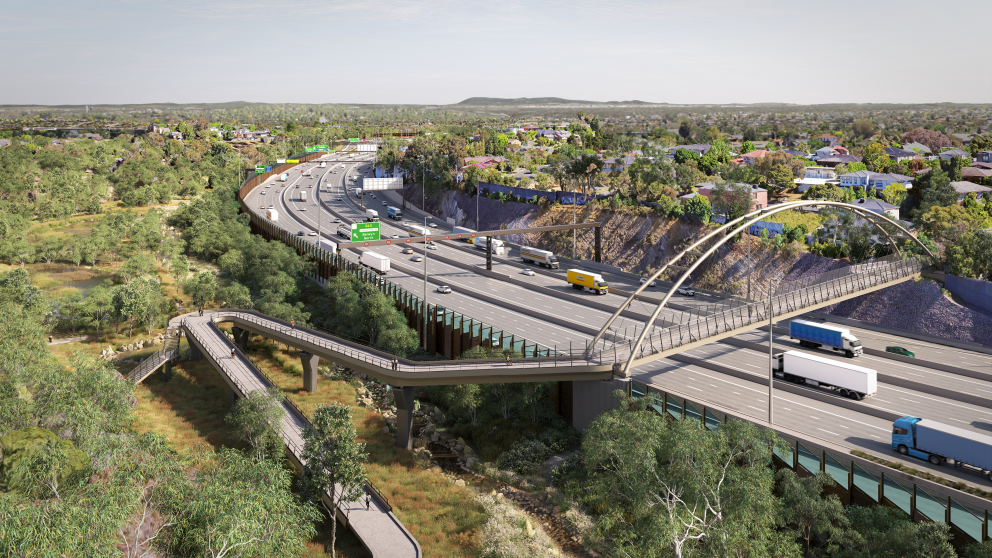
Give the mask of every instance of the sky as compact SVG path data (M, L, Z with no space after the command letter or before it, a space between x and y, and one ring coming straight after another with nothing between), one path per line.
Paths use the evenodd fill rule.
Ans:
M457 0L0 0L0 104L101 104L244 101L282 103L454 104L468 97L558 97L596 101L631 100L685 104L778 102L804 104L845 102L884 103L992 103L992 67L987 60L992 4L989 0L916 1L836 0L829 2L778 0L606 1L503 0L488 2Z

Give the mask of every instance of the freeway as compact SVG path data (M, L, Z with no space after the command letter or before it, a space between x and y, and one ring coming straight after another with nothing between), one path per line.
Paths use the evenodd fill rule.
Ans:
M494 272L512 276L517 285L482 275L485 253L461 242L436 242L441 249L429 251L429 275L456 288L451 295L429 295L430 302L439 302L452 309L549 346L589 339L583 325L597 328L605 321L606 311L598 306L617 307L624 299L610 295L603 297L579 293L562 285L562 271L538 269L533 277L519 274L527 266L509 257L494 256ZM992 409L945 397L880 381L879 395L855 404L807 386L793 386L801 392L776 390L776 423L787 423L811 436L861 449L892 460L900 460L888 444L891 423L877 413L906 414L947 422L978 432L992 431ZM693 365L669 357L635 367L634 379L688 393L699 392L699 400L726 406L756 417L765 417L767 402L767 353L759 349L767 340L767 332L754 331L685 352ZM992 356L984 354L852 327L868 348L900 345L916 352L920 365L872 355L862 355L856 363L874 368L881 374L913 381L959 394L992 395L992 382L928 368L925 361L951 363L986 373L992 371ZM308 199L307 211L298 211L304 205L285 187L278 203L286 210L287 222L279 223L285 228L316 229L318 211L326 211L321 218L323 238L333 238L332 211L349 221L363 219L363 214L345 188L345 176L363 170L365 163L345 162L345 168L310 179L294 179L302 185L326 185L328 190L320 195L325 208ZM421 265L388 253L399 273L391 273L389 278L416 294L422 291ZM974 474L943 468L936 469L925 462L909 459L909 465L987 488L992 485ZM786 337L776 335L776 350L804 350ZM632 315L644 315L654 309L647 302L636 302L628 309ZM404 229L386 220L382 226L384 234L406 235ZM701 310L705 296L679 302ZM517 311L525 307L547 314L543 319ZM499 294L500 304L479 300L485 294ZM681 312L674 311L665 318L678 322ZM257 188L249 207L258 207ZM540 289L555 290L553 297ZM630 325L640 321L630 317Z

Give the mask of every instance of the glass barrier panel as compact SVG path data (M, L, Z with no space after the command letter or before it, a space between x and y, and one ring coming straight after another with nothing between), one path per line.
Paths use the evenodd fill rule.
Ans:
M516 353L522 353L523 351L524 341L513 341L512 344L512 350Z
M480 323L472 323L470 327L471 327L471 333L472 337L481 337L483 325Z
M480 323L480 335L479 335L481 342L486 342L491 340L492 334L492 328Z
M666 393L665 398L665 407L667 412L673 417L677 419L682 419L682 414L683 400L675 396Z
M798 445L798 461L801 466L809 472L815 474L819 472L821 459L820 458L819 452L814 452L808 449L800 443Z
M973 538L975 542L980 541L982 536L982 525L985 512L966 504L960 503L952 498L951 501L951 523Z
M856 486L870 498L877 503L878 500L878 481L879 477L877 477L868 471L852 463L851 466L854 467L854 486Z
M650 407L661 416L665 416L664 400L665 396L664 392L662 392L654 388L647 388L647 397L649 400Z
M502 339L501 348L505 350L512 350L513 338L512 334L504 334Z
M697 405L689 401L685 401L685 417L688 419L692 419L698 421L702 421L702 413L703 409L702 406Z
M636 399L641 398L645 396L648 387L637 382L631 382L631 397Z
M790 440L784 440L788 443L788 447L781 448L778 446L773 446L773 453L781 459L787 467L791 469L793 465L793 453L795 450L795 442Z
M453 325L453 319L454 317L452 312L448 311L446 311L443 316L444 324L445 326L452 325Z
M932 521L943 522L945 519L947 501L946 497L935 497L917 485L916 494L916 509Z
M846 491L849 490L848 482L849 470L847 467L851 464L846 466L839 460L834 458L828 453L824 452L824 469L837 483L841 487Z
M883 490L883 496L907 514L911 511L910 502L911 504L911 492L904 488L893 479L885 476Z
M502 331L493 329L491 332L491 342L494 348L500 348L501 338L502 340Z

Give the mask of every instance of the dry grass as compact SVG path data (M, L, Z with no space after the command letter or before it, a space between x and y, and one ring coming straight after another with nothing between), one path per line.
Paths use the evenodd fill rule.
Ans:
M382 431L386 423L378 413L355 405L356 389L346 382L320 379L316 393L308 393L302 389L303 377L295 351L290 352L270 341L256 342L251 353L262 370L308 415L320 404L336 402L352 406L353 418L361 441L366 442L369 461L366 469L368 477L384 494L393 506L395 514L419 542L425 556L450 558L479 556L478 534L488 517L468 490L454 486L441 476L416 466L411 452L396 448L394 438Z

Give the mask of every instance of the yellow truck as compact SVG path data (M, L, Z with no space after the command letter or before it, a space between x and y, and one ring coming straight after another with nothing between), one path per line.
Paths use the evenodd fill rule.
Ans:
M577 269L569 269L567 272L567 281L574 289L587 290L605 296L608 292L608 285L601 275L592 273Z

